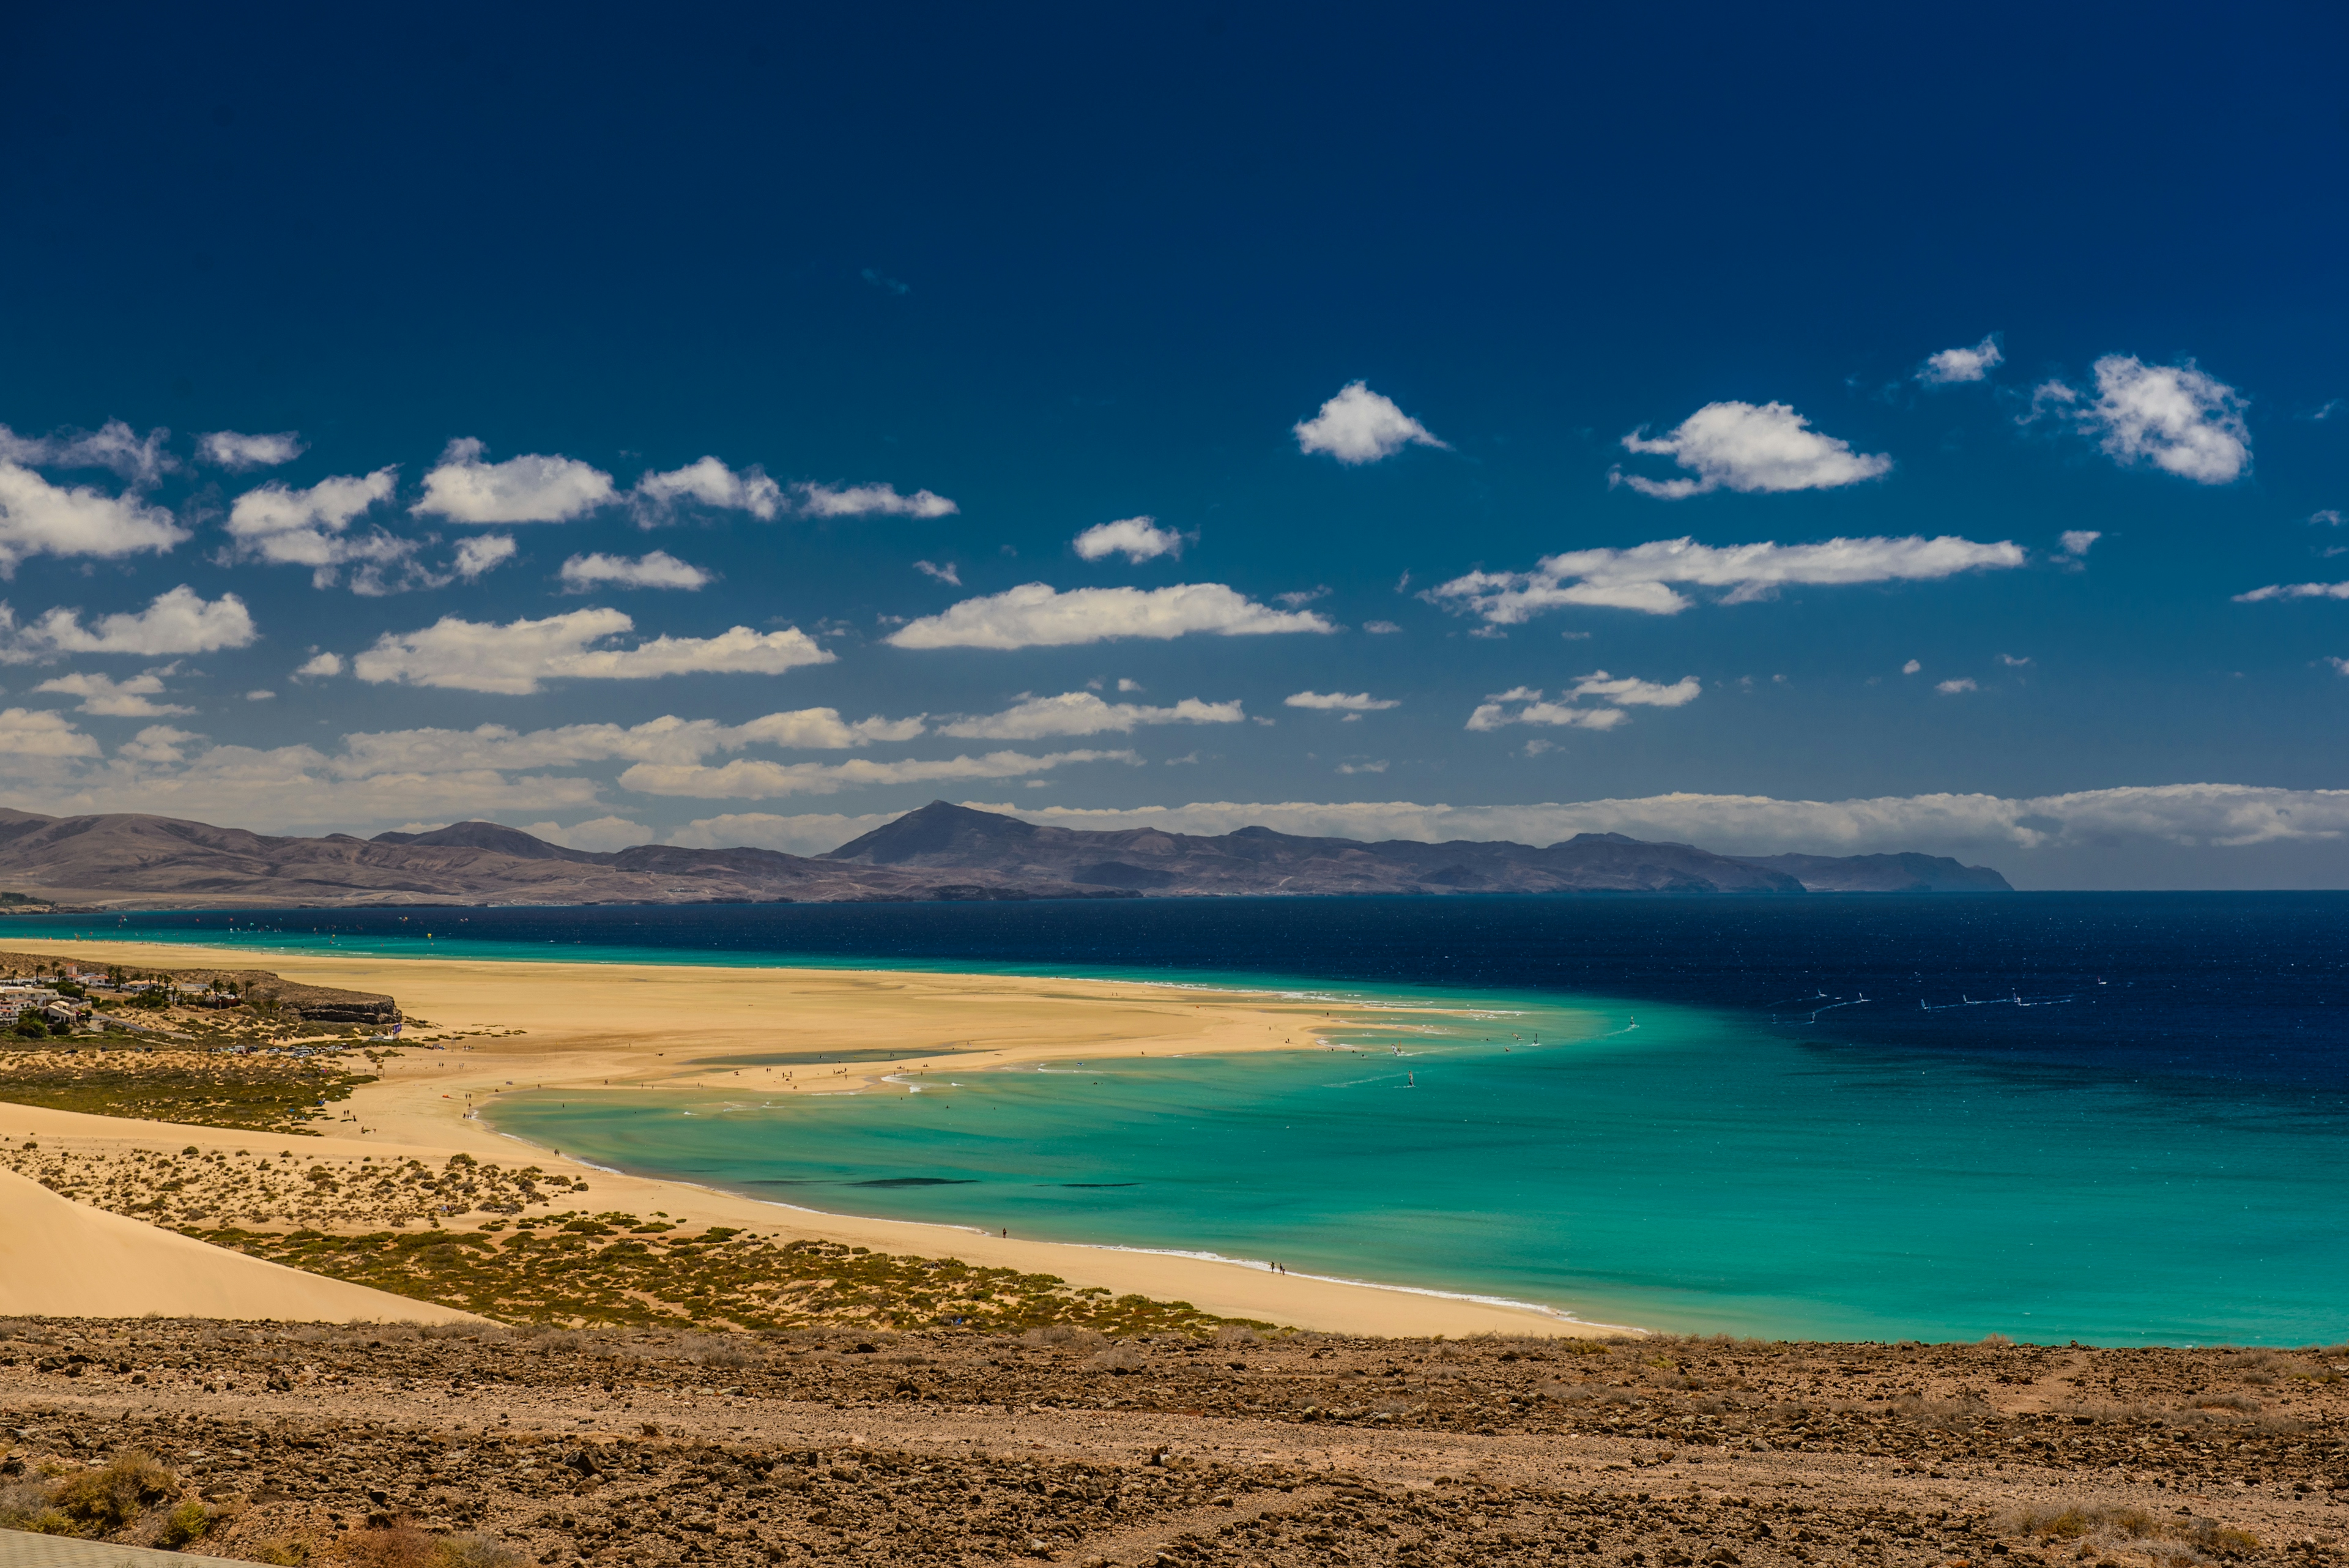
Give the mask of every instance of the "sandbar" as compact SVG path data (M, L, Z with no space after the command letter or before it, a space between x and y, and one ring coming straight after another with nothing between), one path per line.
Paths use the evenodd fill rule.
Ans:
M336 1108L348 1119L313 1124L328 1136L298 1141L318 1154L442 1160L458 1151L511 1163L518 1142L467 1111L512 1091L728 1085L739 1072L761 1093L906 1092L885 1081L936 1054L961 1074L1061 1059L1320 1049L1319 1030L1340 1021L1332 1004L1273 992L1088 980L925 971L274 954L168 944L11 939L12 947L150 968L263 965L295 981L393 994L410 1021L409 1038L440 1041L444 1049L404 1049ZM1637 1332L1535 1308L1272 1272L1238 1262L989 1235L963 1227L822 1214L687 1184L631 1176L533 1148L539 1165L592 1172L596 1206L668 1213L674 1220L1060 1275L1072 1285L1185 1301L1208 1313L1349 1334L1409 1336ZM0 1103L0 1136L98 1151L118 1147L256 1149L280 1135L138 1121ZM905 1051L905 1059L775 1068L710 1064L715 1058Z

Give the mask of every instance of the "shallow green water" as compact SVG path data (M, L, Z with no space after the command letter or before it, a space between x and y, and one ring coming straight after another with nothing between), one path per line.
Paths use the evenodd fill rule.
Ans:
M2349 1268L2342 1220L2302 1206L2310 1191L2349 1189L2349 1165L2326 1117L2295 1129L2290 1106L2214 1094L2198 1106L2130 1086L1809 1047L1706 1009L1483 994L1484 1022L1418 1017L1413 1031L1357 1030L1361 1051L1117 1061L1071 1068L909 1075L903 1085L858 1096L781 1089L783 1072L818 1083L808 1064L713 1064L708 1089L502 1098L495 1114L502 1129L592 1159L827 1211L951 1222L1033 1237L1277 1260L1294 1272L1534 1302L1592 1321L1787 1337L2081 1339L2110 1343L2337 1339Z

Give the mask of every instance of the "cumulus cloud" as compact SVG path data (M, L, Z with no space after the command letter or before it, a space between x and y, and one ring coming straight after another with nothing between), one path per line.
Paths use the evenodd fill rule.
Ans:
M962 587L957 567L951 562L942 565L925 560L916 560L914 564L916 569L936 580L952 587Z
M2251 462L2251 441L2244 415L2249 401L2232 388L2199 369L2190 358L2170 366L2149 366L2132 356L2108 355L2095 362L2095 394L2093 398L2058 379L2037 387L2025 422L2047 417L2068 423L2124 467L2147 462L2166 472L2205 484L2224 484L2240 478Z
M1515 724L1529 724L1557 727L1579 727L1607 731L1624 722L1627 716L1619 708L1577 708L1563 702L1543 701L1538 691L1515 708L1499 701L1488 701L1475 707L1464 727L1471 732L1489 732Z
M681 503L691 502L709 508L742 511L762 521L773 521L783 505L783 489L755 464L737 472L714 456L707 455L689 465L665 472L647 472L631 492L640 525L651 526L672 516Z
M2306 582L2288 585L2270 585L2233 596L2233 603L2250 603L2309 598L2349 599L2349 582L2326 583Z
M611 476L583 462L561 456L527 454L494 463L482 461L485 444L475 438L450 441L438 465L425 475L425 495L409 509L416 515L437 515L455 524L505 524L569 521L611 503L616 498Z
M823 517L893 515L931 519L957 514L959 509L956 503L923 488L909 495L901 494L889 483L871 483L843 487L803 483L792 486L798 508L807 514Z
M809 856L822 855L898 817L899 812L864 814L821 813L785 815L739 812L696 819L669 836L667 842L680 846L709 848L747 846Z
M0 578L12 577L20 561L39 555L114 559L143 552L166 553L190 535L164 507L150 505L133 495L114 496L88 486L57 486L21 463L0 455Z
M1902 674L1913 675L1920 671L1922 667L1920 661L1911 658L1902 665L1901 670Z
M2023 550L2011 542L1982 543L1948 535L1930 539L1914 536L1837 538L1816 544L1792 545L1765 543L1723 547L1699 545L1690 537L1648 543L1627 550L1603 548L1568 552L1541 559L1534 573L1473 572L1428 590L1426 597L1478 614L1494 625L1517 624L1544 610L1568 607L1619 608L1668 616L1689 608L1692 601L1674 589L1674 583L1729 590L1720 602L1733 604L1761 599L1787 586L1845 586L1889 581L1940 579L1971 570L2019 567L2028 559Z
M1978 382L1986 379L1989 372L2005 359L1995 334L1991 334L1975 346L1948 348L1930 356L1916 373L1916 379L1929 386Z
M1971 692L1980 690L1977 683L1972 678L1957 678L1940 681L1935 688L1938 692L1952 695Z
M391 465L365 476L334 476L304 489L272 482L237 496L225 526L233 557L309 566L315 587L333 587L343 566L355 566L354 587L360 592L387 591L386 571L409 563L419 546L416 542L397 537L378 527L363 534L349 533L350 524L369 509L391 498L396 484L397 468Z
M1687 676L1670 685L1631 678L1614 678L1602 669L1578 680L1568 694L1577 700L1588 698L1623 706L1681 707L1701 696L1701 684L1696 677Z
M1725 401L1705 405L1664 437L1647 438L1644 428L1622 438L1622 445L1631 452L1670 456L1696 477L1658 481L1613 470L1609 479L1656 498L1677 500L1723 488L1747 493L1777 493L1839 487L1879 477L1893 467L1889 455L1856 453L1846 441L1818 433L1787 404Z
M1368 694L1319 693L1309 690L1293 693L1284 700L1285 706L1319 711L1335 711L1355 713L1390 710L1401 705L1400 700L1375 699Z
M1398 633L1402 629L1398 623L1385 620L1372 620L1364 623L1362 628L1367 633L1377 635L1387 635Z
M18 630L6 606L0 604L0 662L24 662L67 654L88 653L161 656L204 653L249 646L258 634L245 604L233 593L208 602L184 584L155 597L142 612L109 614L85 627L78 610L60 606Z
M1085 561L1099 561L1113 555L1123 555L1130 563L1138 565L1160 557L1179 558L1185 545L1195 535L1158 528L1151 516L1142 515L1098 524L1082 531L1072 542L1075 552Z
M516 542L510 535L482 535L460 540L455 549L453 570L457 577L468 581L475 580L515 556L519 550Z
M344 661L339 655L330 652L320 652L293 671L296 677L332 677L340 675L344 669Z
M307 450L307 443L295 431L257 434L222 431L204 433L197 438L198 455L205 462L234 472L244 472L258 468L278 466L295 459Z
M623 817L608 815L565 826L550 821L525 825L522 830L542 839L574 850L606 853L649 843L653 836L645 826Z
M0 709L0 776L21 770L28 763L98 757L101 751L96 739L78 731L68 719L53 711L18 708Z
M1254 824L1297 835L1416 840L1499 839L1547 846L1585 832L1616 832L1641 839L1692 842L1723 853L1756 855L1793 851L1842 855L1917 850L1968 855L2120 847L2124 877L2148 844L2230 850L2268 845L2349 844L2349 790L2299 790L2223 784L2183 784L2102 789L2033 797L1940 794L1817 801L1742 795L1687 794L1524 805L1462 806L1413 803L1203 802L1182 806L1104 809L968 804L1054 826L1106 829L1143 827L1213 836Z
M1701 682L1692 675L1671 684L1613 676L1602 669L1581 678L1555 700L1547 700L1543 690L1519 687L1490 696L1474 710L1464 728L1474 732L1490 732L1516 724L1610 730L1627 720L1626 706L1676 708L1696 700L1702 693ZM1606 705L1588 708L1572 705L1586 699Z
M1196 698L1185 699L1168 707L1109 702L1090 691L1073 691L1050 697L1027 698L1000 713L963 719L938 726L940 733L959 738L1027 740L1061 735L1090 735L1108 732L1127 733L1140 726L1181 723L1237 723L1245 719L1241 701L1209 702Z
M1413 444L1449 450L1449 446L1383 395L1370 390L1362 380L1350 382L1322 405L1317 416L1292 426L1300 452L1309 454L1324 453L1349 466L1379 462Z
M165 691L162 677L172 672L171 666L119 681L102 674L77 672L46 680L33 689L37 692L79 696L78 711L87 714L115 717L157 717L194 713L192 708L156 702L152 700Z
M119 420L108 421L98 431L62 431L44 438L24 438L0 424L0 459L30 465L70 469L105 467L133 486L143 488L153 486L164 473L176 471L182 465L168 450L171 431L158 426L142 437Z
M2099 530L2068 530L2060 535L2060 544L2065 554L2075 557L2085 557L2095 543L2103 536Z
M823 707L771 713L738 725L666 715L631 727L607 723L574 724L529 732L488 723L471 730L421 729L354 733L345 736L343 752L322 764L340 777L366 777L404 770L437 774L473 772L505 773L611 761L650 762L699 761L713 754L762 746L781 750L849 750L916 738L926 731L923 718L843 720L834 708Z
M718 767L672 763L638 763L620 774L621 786L646 794L709 799L769 798L807 794L832 794L852 788L946 781L1019 777L1078 763L1111 761L1138 766L1142 761L1133 751L1081 750L1034 755L1008 751L947 759L883 762L857 758L840 763L779 763L759 759L740 759Z
M764 635L739 626L711 639L657 637L627 648L596 647L633 629L633 619L619 610L592 607L537 620L523 619L502 625L473 622L451 616L413 633L388 633L353 660L353 672L363 680L520 695L537 691L543 680L558 679L636 680L698 672L778 674L802 666L832 662L836 657L794 627Z
M586 592L604 583L627 587L650 587L697 591L714 579L714 574L658 550L636 558L596 553L574 556L564 561L559 574L567 592Z
M1046 646L1075 646L1123 638L1167 639L1193 633L1231 636L1296 632L1333 633L1337 627L1314 611L1277 611L1220 584L1181 585L1148 591L1129 587L1076 589L1062 593L1040 581L955 605L939 615L914 619L885 639L892 646L908 649L977 648L1005 649Z

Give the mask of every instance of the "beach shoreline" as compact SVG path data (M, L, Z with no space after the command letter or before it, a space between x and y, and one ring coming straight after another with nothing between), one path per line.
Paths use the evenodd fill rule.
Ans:
M771 1067L759 1092L773 1095L909 1092L888 1080L949 1055L956 1072L994 1071L1064 1060L1315 1050L1335 1007L1273 992L956 971L272 954L265 961L288 981L394 994L411 1024L400 1049L339 1106L345 1119L312 1125L325 1136L298 1138L305 1155L445 1161L453 1155L511 1162L518 1146L538 1162L593 1176L594 1207L667 1213L675 1223L719 1226L1057 1275L1073 1285L1188 1302L1207 1314L1333 1332L1395 1336L1638 1334L1633 1326L1588 1322L1555 1309L1464 1293L1277 1272L1253 1261L1123 1244L1046 1241L989 1234L964 1225L834 1214L675 1180L636 1176L533 1143L475 1114L509 1093L612 1088L718 1088L758 1066L712 1065L719 1058L777 1054L780 1035L792 1056L905 1050L895 1061L831 1064L804 1081ZM72 1147L244 1149L297 1142L282 1135L124 1119L0 1104L0 1135ZM257 960L253 951L152 943L20 939L22 950L150 968Z

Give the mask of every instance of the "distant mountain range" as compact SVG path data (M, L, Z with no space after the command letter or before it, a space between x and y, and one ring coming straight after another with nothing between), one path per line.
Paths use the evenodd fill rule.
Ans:
M1219 836L1068 829L936 802L813 858L754 848L694 849L648 845L606 853L569 849L502 825L471 821L424 833L282 838L138 813L57 818L0 808L0 890L58 905L91 908L236 908L335 906L874 901L1419 893L1734 893L2012 891L1998 872L1927 855L1725 857L1689 846L1588 833L1544 848L1504 842L1362 841L1293 836L1255 826Z

